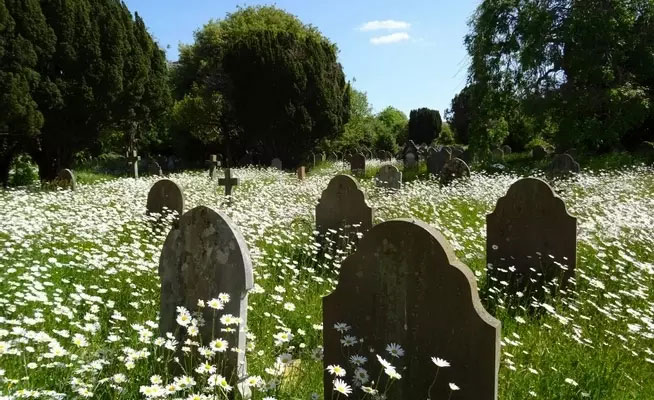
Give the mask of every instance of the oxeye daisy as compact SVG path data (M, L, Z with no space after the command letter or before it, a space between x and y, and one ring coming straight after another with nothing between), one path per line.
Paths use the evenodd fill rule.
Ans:
M348 396L352 391L351 387L345 382L343 380L339 379L335 379L333 382L334 388L335 391L345 395L346 396Z
M341 377L346 375L346 370L338 365L330 365L325 369L332 375Z

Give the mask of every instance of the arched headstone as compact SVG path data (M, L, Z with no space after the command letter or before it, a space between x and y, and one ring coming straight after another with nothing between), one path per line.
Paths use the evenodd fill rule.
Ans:
M58 173L57 180L57 186L64 188L68 188L72 190L76 190L77 186L75 176L72 170L68 169L63 169Z
M571 175L580 172L580 165L575 161L571 155L565 153L555 155L550 164L548 168L548 176L550 179L563 177Z
M523 290L530 285L530 278L541 282L557 277L563 286L574 276L576 265L576 218L569 214L562 199L558 197L547 183L537 178L524 178L511 185L505 196L498 200L495 210L487 216L487 240L486 247L488 274L489 278L508 282L511 291Z
M448 184L454 180L464 178L470 177L470 170L467 164L462 160L458 158L453 158L446 163L442 169L440 178L442 184Z
M439 176L444 166L451 158L451 154L448 150L443 148L439 151L431 151L431 153L427 159L427 166L428 170L431 174L435 176Z
M170 212L176 212L178 219L183 214L184 204L184 198L182 190L176 183L168 179L161 179L152 186L148 194L147 200L146 209L149 214L158 214L162 215L166 209Z
M273 158L271 162L271 167L275 169L282 170L282 161L278 158Z
M162 169L160 165L156 160L152 159L148 159L147 166L147 171L149 175L154 176L159 176L163 175Z
M486 312L479 299L475 277L471 270L457 259L452 248L440 233L421 221L401 219L380 223L365 234L354 253L344 260L336 289L323 299L324 366L335 365L348 366L350 355L359 354L365 356L370 360L365 367L371 377L383 376L383 368L368 349L392 362L397 359L385 354L388 343L396 343L402 346L405 352L398 369L403 378L394 382L387 394L387 399L447 399L450 391L448 383L453 382L463 389L455 394L457 399L474 400L496 400L497 396L500 348L500 322ZM344 323L351 327L345 334L363 339L362 345L347 354L342 351L343 334L334 329L336 323ZM436 368L430 357L440 357L450 362L452 367L440 369L437 381L427 397L427 392L434 379ZM332 399L332 376L325 370L324 377L324 399ZM354 391L349 398L362 399L366 394L362 391Z
M402 182L402 172L398 170L398 168L392 165L383 165L376 174L375 178L375 182L377 187L381 187L393 189L400 189Z
M350 163L351 167L351 173L356 176L361 175L365 175L366 159L364 155L360 153L355 153L357 154L352 155Z
M354 178L347 175L337 175L329 182L328 187L324 190L316 207L316 227L318 232L322 235L326 235L329 229L337 230L344 229L348 233L354 230L359 231L366 231L372 227L373 221L373 210L367 203L365 195ZM348 228L354 225L359 225L357 229Z
M206 301L217 298L222 293L228 294L231 299L224 305L224 309L217 311L207 306L200 309L205 323L199 329L203 344L208 344L215 338L222 338L228 341L230 349L221 354L222 372L232 386L237 386L237 381L246 376L246 335L248 291L253 287L252 265L247 245L242 235L227 216L201 205L182 215L178 227L171 230L163 245L159 267L161 283L160 331L163 337L166 332L177 333L177 339L182 344L187 338L196 339L186 335L186 329L180 327L176 321L178 305L184 307L191 313L198 309L198 300ZM225 332L219 316L227 314L242 320L240 326L232 326L234 333ZM239 352L232 351L232 348L239 348Z
M512 148L508 145L503 145L501 148L502 152L503 150L504 155L507 155L512 153Z
M414 169L418 167L417 156L413 153L410 152L405 155L404 160L404 168L407 169Z

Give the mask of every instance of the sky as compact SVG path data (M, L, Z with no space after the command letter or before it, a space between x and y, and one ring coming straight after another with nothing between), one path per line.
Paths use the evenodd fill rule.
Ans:
M211 19L222 19L239 6L262 5L274 5L296 16L304 23L313 25L340 48L338 57L346 75L356 89L366 92L374 112L378 112L390 105L408 114L412 109L427 107L439 110L442 115L454 96L464 87L470 62L463 41L468 29L468 20L481 0L329 0L325 1L305 0L254 1L208 0L126 0L129 9L143 18L151 34L166 51L167 60L174 61L178 58L177 48L180 43L189 44L193 42L193 33Z

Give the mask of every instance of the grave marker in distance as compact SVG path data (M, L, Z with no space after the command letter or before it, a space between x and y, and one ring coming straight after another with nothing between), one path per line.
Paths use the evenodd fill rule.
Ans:
M316 223L317 231L322 235L326 235L329 229L337 230L345 229L346 233L353 231L366 231L372 227L373 221L373 209L367 204L364 192L360 189L357 182L353 177L346 175L338 175L332 178L327 187L323 192L315 211L316 215ZM357 229L349 228L356 224L360 225Z
M375 177L375 183L377 187L381 187L400 190L402 182L402 172L398 170L398 168L392 165L383 165L377 173Z
M454 158L446 162L446 163L442 169L440 177L440 180L442 184L446 185L450 183L455 179L468 178L470 177L470 170L467 164L462 160L458 158Z
M182 190L176 183L168 179L161 179L152 186L148 194L146 208L148 214L156 214L163 215L166 209L169 212L176 212L178 218L182 217L184 206L184 198Z
M365 175L366 159L364 155L360 153L355 153L357 154L352 155L350 163L351 167L351 173L356 176L362 175L361 176Z
M74 191L77 187L76 180L75 176L72 170L68 169L63 169L58 173L57 180L57 186L64 188L68 188Z

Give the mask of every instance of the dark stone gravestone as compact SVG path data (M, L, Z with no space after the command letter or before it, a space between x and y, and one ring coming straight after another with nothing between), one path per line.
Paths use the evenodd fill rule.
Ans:
M75 176L72 170L68 169L63 169L59 171L56 181L57 186L67 189L76 190L77 186Z
M316 226L317 230L322 236L326 235L329 229L337 230L344 230L348 236L355 231L364 232L370 229L373 223L373 210L367 203L364 192L360 189L357 182L353 177L346 175L337 175L329 182L328 186L322 193L320 200L316 207ZM354 224L359 226L353 229Z
M163 174L160 164L155 160L151 158L149 158L147 164L147 169L148 175L153 176L162 176Z
M400 219L384 222L375 226L363 236L356 251L344 260L336 289L323 299L324 355L323 362L325 367L332 365L349 366L349 354L341 349L343 334L334 329L335 324L344 323L352 328L345 333L362 339L361 354L370 359L365 367L372 378L381 377L378 383L382 388L387 386L383 368L375 359L374 352L392 362L396 360L384 352L389 343L399 343L406 353L397 365L402 378L392 383L386 399L447 399L450 394L448 383L453 382L461 388L452 398L468 400L497 400L500 347L500 323L485 310L479 298L475 277L471 270L457 259L451 246L439 232L421 221ZM324 375L324 399L333 399L333 377L325 370ZM435 384L431 387L437 369L430 357L439 357L450 362L452 367L440 369ZM356 390L347 398L356 399L368 398L362 390Z
M186 339L199 340L186 334L186 330L176 322L178 305L184 307L191 313L198 310L198 300L208 301L219 297L221 293L229 294L230 299L219 312L209 307L200 308L205 324L199 326L200 334L203 344L208 344L214 339L221 338L227 340L230 350L220 354L222 369L221 374L228 379L230 385L237 387L240 380L247 376L246 354L246 335L248 300L248 292L253 286L253 278L252 265L247 245L242 235L227 216L204 206L200 206L189 211L180 218L178 226L170 231L164 243L160 259L159 272L161 283L161 301L159 326L162 336L169 332L176 335L179 342L183 344ZM225 332L219 316L227 314L242 320L241 326L236 326L233 332ZM246 396L250 394L248 389L243 384L240 388ZM237 348L242 351L234 352L231 348ZM196 353L196 360L202 358ZM230 399L237 397L232 393Z
M541 160L547 157L548 153L546 149L542 146L540 145L536 145L532 150L532 158L533 158L537 160Z
M402 172L398 170L398 168L392 165L383 165L376 174L375 179L375 183L377 187L382 187L392 189L400 189L402 182Z
M524 178L514 183L508 190L505 196L498 200L495 210L487 216L487 241L486 246L488 277L496 286L500 280L508 282L510 291L523 291L531 287L537 289L545 281L550 281L554 278L559 278L558 282L565 286L570 278L574 277L576 265L576 218L567 213L565 204L561 198L557 197L551 187L545 181L535 178Z
M304 180L306 177L306 168L303 166L301 166L297 168L297 176L299 180Z
M504 155L507 155L512 153L512 148L508 145L503 145L501 148L502 152L503 150Z
M461 158L465 150L460 146L457 145L452 147L452 158Z
M178 219L183 214L184 204L184 198L182 190L176 183L168 179L161 179L152 186L148 194L146 208L148 214L155 214L162 215L166 212L175 212Z
M407 169L416 169L418 166L417 157L414 153L408 152L410 153L405 154L404 161L404 168Z
M356 176L361 176L365 175L366 159L364 155L360 153L355 153L357 154L352 155L350 163L351 169L351 173Z
M548 168L547 174L549 179L560 178L565 177L580 172L580 165L568 154L556 154L553 159L551 163Z
M278 158L273 158L271 162L271 167L278 170L282 170L282 161Z
M470 178L470 170L467 164L462 160L458 158L453 158L444 165L440 176L440 180L442 184L446 185L457 179L466 178Z
M451 153L446 149L442 149L437 152L432 152L427 159L427 166L428 170L431 174L435 176L439 176L444 166L451 158Z

